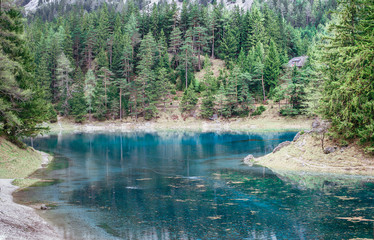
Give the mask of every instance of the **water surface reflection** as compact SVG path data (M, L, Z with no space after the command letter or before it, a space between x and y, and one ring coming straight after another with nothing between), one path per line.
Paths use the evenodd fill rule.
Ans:
M51 151L60 156L50 170L38 173L45 179L60 179L53 186L33 187L27 191L19 192L17 197L21 200L57 203L56 208L43 214L57 224L69 239L107 239L111 238L134 239L343 239L356 237L369 238L373 236L373 224L370 220L374 212L373 196L374 185L370 179L327 175L323 181L321 176L309 176L297 174L276 174L265 168L256 166L250 167L241 164L240 160L248 154L258 156L268 153L280 142L292 139L295 133L248 134L242 133L178 133L174 132L152 133L137 132L117 134L78 134L46 137L35 140L34 145L37 149ZM352 221L346 217L360 217L366 221Z

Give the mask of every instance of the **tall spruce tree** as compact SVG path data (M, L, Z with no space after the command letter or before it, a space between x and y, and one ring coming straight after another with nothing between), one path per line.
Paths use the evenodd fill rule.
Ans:
M0 131L11 140L19 144L18 138L25 136L32 136L38 133L44 129L39 124L46 120L49 105L43 98L45 97L44 92L38 85L33 75L34 67L33 60L22 36L23 32L23 21L21 13L13 6L11 2L3 1L0 5L0 71Z
M374 98L374 70L373 66L374 58L374 26L373 28L374 16L373 11L374 5L373 1L363 0L350 0L339 3L338 11L335 12L334 16L335 22L329 26L329 32L332 36L328 38L328 43L321 53L323 55L322 60L325 65L324 71L327 75L327 79L324 86L322 110L325 117L332 120L332 132L341 137L348 139L359 138L361 142L367 144L366 150L370 152L374 152L374 114L373 110Z
M57 61L57 70L56 68L57 74L57 84L60 92L59 95L59 99L62 113L66 116L68 115L70 109L69 102L69 101L71 97L71 91L72 79L70 75L73 70L73 69L70 62L67 58L63 52L62 52L58 58Z
M87 109L89 113L89 119L91 122L92 118L92 114L94 102L95 94L96 78L94 74L93 70L89 69L86 74L85 77L85 86L84 90L85 94L85 98L87 103Z
M191 29L189 29L186 34L184 43L183 44L181 48L180 57L181 63L180 68L180 72L185 74L184 75L184 83L185 81L184 89L187 89L190 83L189 78L189 73L191 72L194 65L195 60L194 55L193 42L192 37L192 33ZM183 89L183 85L182 83L182 87Z
M279 59L279 55L275 42L271 39L270 44L269 51L266 57L264 65L264 78L265 86L266 90L271 92L277 85L278 81L278 77L280 73L281 64Z

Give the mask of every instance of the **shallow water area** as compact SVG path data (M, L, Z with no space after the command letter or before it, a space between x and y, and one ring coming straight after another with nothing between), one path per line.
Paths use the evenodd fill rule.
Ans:
M49 183L36 185L16 194L17 201L48 203L54 206L51 210L40 212L44 217L58 226L66 239L246 239L329 239L374 238L374 184L372 179L356 176L292 174L286 173L278 174L259 166L250 167L241 163L242 159L250 153L257 157L268 153L281 142L293 139L295 132L271 133L242 133L223 132L219 133L177 132L129 132L104 134L90 133L55 135L35 139L33 144L36 149L56 153L56 162L51 167L36 174Z

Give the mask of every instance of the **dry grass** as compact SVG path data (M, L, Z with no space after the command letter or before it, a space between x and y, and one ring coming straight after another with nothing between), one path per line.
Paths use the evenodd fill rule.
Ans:
M338 148L335 152L328 154L323 153L321 145L321 136L315 133L303 134L297 141L275 153L272 153L258 159L256 159L256 163L265 166L274 170L317 172L322 172L361 175L374 176L374 156L366 155L357 144L352 144L345 148ZM336 143L327 139L324 144L325 147L330 146L336 146Z
M212 59L210 58L211 65L211 69L213 73L214 77L218 77L221 69L225 69L225 63L223 60L217 59ZM203 79L205 72L206 72L205 69L203 69L200 71L195 73L195 78L199 80ZM201 56L201 61L204 62L205 58L204 56Z

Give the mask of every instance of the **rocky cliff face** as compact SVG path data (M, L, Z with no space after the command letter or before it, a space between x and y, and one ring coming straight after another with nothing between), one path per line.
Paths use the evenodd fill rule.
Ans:
M26 13L35 12L39 8L50 5L54 4L67 5L79 3L87 5L88 3L93 10L98 6L103 3L112 4L117 6L121 6L125 5L128 0L19 0L18 4L25 8ZM134 3L139 6L140 9L145 9L149 8L153 6L153 4L166 3L172 4L174 1L180 9L181 8L184 0L134 0ZM238 8L246 10L250 8L254 0L223 0L219 2L222 2L229 10L237 6ZM192 1L196 1L200 4L211 4L212 0L190 0Z

